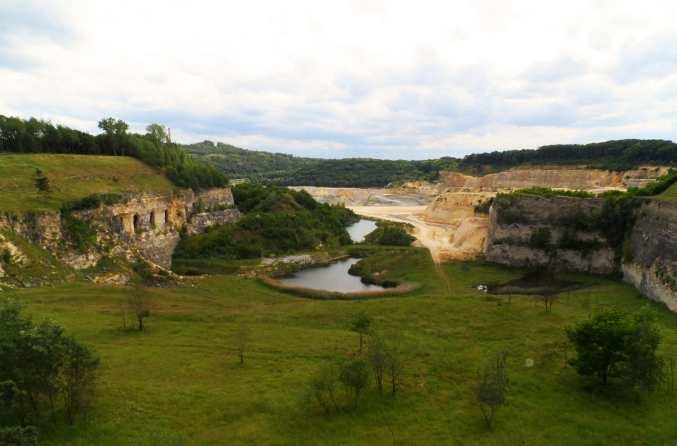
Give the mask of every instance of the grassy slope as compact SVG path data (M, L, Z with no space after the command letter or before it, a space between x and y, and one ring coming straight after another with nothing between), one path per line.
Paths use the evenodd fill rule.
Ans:
M25 155L0 155L0 211L58 210L64 201L78 199L93 193L108 192L134 192L141 191L162 193L171 191L173 186L165 177L136 159L125 157L78 155L37 154ZM49 179L52 191L48 194L39 193L34 184L35 172L37 168L41 169Z
M677 203L677 183L675 184L674 184L669 188L661 194L654 198L661 200L673 202Z
M361 302L315 301L285 295L253 281L233 276L214 276L200 281L196 287L150 290L155 304L147 333L121 331L120 306L126 296L124 290L83 284L47 289L24 289L13 292L36 318L49 317L65 325L70 332L95 347L103 359L97 407L90 421L70 430L63 428L48 434L45 444L105 445L148 444L299 444L303 445L392 444L421 445L436 444L483 445L506 444L668 444L674 440L677 403L662 393L647 397L643 403L598 397L585 392L576 374L564 366L561 355L546 363L547 344L563 339L563 327L611 305L630 310L650 305L657 311L664 334L663 352L677 353L677 316L646 300L627 284L579 275L593 286L567 295L554 305L553 314L545 315L541 305L528 298L513 298L511 305L474 290L473 284L516 278L520 271L476 264L446 264L437 272L425 251L412 249L401 263L388 259L390 273L425 285L411 296ZM349 355L357 349L357 336L346 328L352 316L362 309L374 317L381 329L402 333L407 360L404 390L395 401L372 395L359 410L329 419L300 411L299 402L304 385L319 367L336 355ZM496 432L486 433L472 391L477 370L490 353L509 349L511 388L508 405L498 413ZM252 350L244 367L238 366L232 339L241 323L252 329ZM525 368L526 358L535 358L536 367Z

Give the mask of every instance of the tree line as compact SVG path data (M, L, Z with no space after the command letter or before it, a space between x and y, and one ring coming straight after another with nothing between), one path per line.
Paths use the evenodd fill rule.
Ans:
M33 118L26 120L20 118L0 115L0 152L23 153L51 153L97 155L130 156L136 158L149 165L160 170L177 186L196 189L215 187L223 187L229 183L225 174L213 166L194 159L179 145L172 142L167 129L158 123L147 126L145 134L130 133L128 123L114 118L104 118L97 124L103 133L94 135L60 125L54 125L50 122Z
M621 171L631 169L643 164L677 165L677 144L667 140L651 140L625 139L580 145L574 144L549 145L533 150L509 150L467 155L460 163L461 170L480 172L490 169L499 170L524 164L583 164L604 169Z

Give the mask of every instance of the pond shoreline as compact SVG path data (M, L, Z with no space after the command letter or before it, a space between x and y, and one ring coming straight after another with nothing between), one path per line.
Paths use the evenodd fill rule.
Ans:
M259 276L258 280L265 285L271 288L301 297L320 300L364 300L400 296L411 292L421 287L419 283L405 282L400 283L395 287L372 291L342 292L324 290L313 288L308 288L284 284L279 280L270 276Z

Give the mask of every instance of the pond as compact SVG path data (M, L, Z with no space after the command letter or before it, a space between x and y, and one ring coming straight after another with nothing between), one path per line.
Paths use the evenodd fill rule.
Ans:
M376 222L372 220L362 219L347 228L347 230L353 242L358 243L363 242L366 235L370 233L376 229Z
M384 290L382 286L361 283L361 277L349 275L348 271L351 266L360 260L356 258L348 258L348 259L337 261L325 267L319 267L307 269L298 272L291 276L280 279L281 283L291 286L315 289L346 293Z

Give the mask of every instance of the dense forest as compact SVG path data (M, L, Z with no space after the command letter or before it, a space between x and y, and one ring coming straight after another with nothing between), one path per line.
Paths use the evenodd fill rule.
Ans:
M53 153L99 155L130 156L138 159L151 166L160 169L175 184L180 187L189 187L195 189L226 186L228 182L226 175L213 166L194 159L180 146L171 142L167 130L159 124L152 124L147 127L147 133L142 135L128 132L128 125L123 121L112 118L103 119L98 123L102 133L96 136L74 129L33 118L27 120L0 115L0 152L27 153Z
M174 255L175 259L201 259L210 258L233 259L255 258L268 255L289 253L301 250L312 250L321 247L334 247L352 242L345 228L359 219L352 211L341 206L333 206L316 202L306 191L295 191L283 187L254 184L241 184L233 188L235 204L244 215L237 223L216 227L204 234L183 238L177 247Z
M573 144L544 146L534 150L510 150L468 155L460 163L461 170L476 173L486 172L492 170L500 170L524 164L583 164L594 167L610 170L628 170L642 164L677 165L677 144L666 140L647 140L627 139L580 145Z
M448 157L432 160L415 161L405 160L384 160L365 158L328 159L296 157L285 154L246 150L222 143L214 143L210 141L182 146L195 157L212 163L232 178L246 178L256 182L290 186L295 185L339 187L383 187L389 184L410 180L435 180L440 170L455 170L459 160Z
M538 149L498 151L468 155L461 160L449 157L419 161L364 159L359 158L337 159L303 158L285 154L246 150L225 144L207 141L183 147L194 156L213 164L231 177L246 178L252 181L271 184L340 187L383 187L390 184L411 180L435 180L441 170L455 170L475 174L489 173L527 164L581 164L608 170L627 170L643 164L677 165L677 144L663 140L642 140L630 139L580 145L558 145L544 146Z

